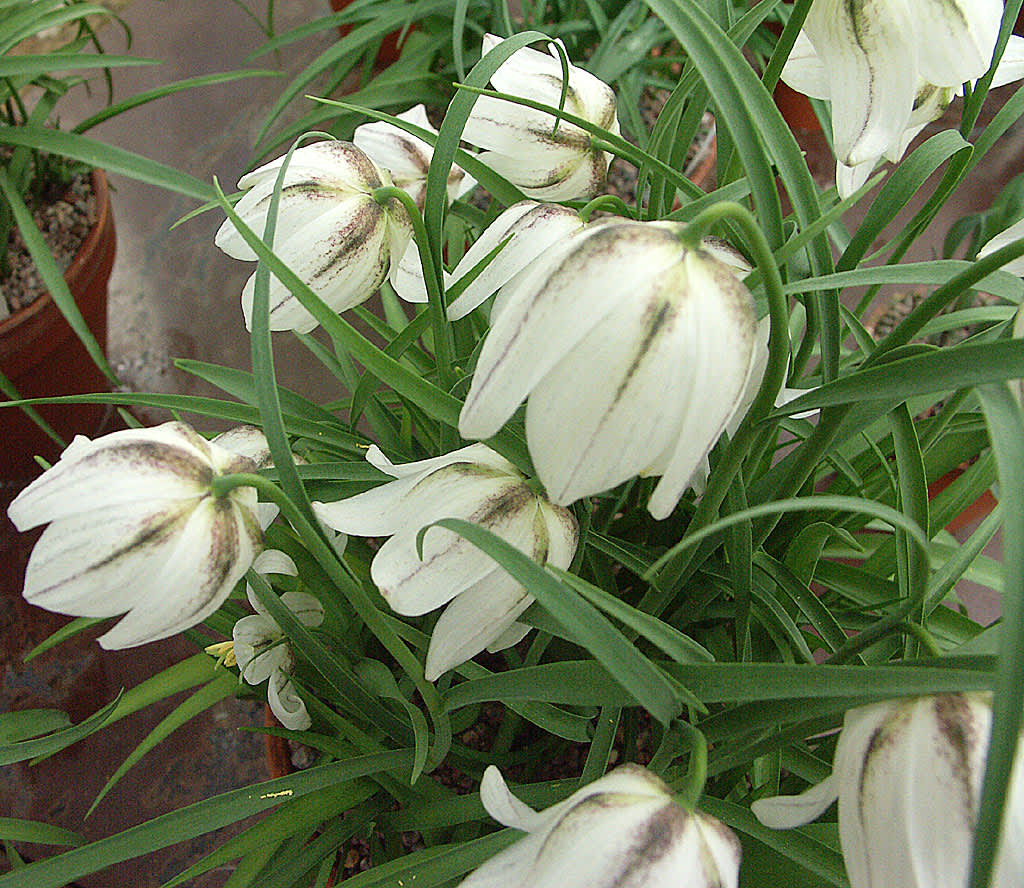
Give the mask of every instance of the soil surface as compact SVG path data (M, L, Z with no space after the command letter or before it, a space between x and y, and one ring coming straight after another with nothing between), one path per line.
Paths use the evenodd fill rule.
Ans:
M85 173L75 176L65 195L54 203L37 208L34 213L34 219L57 262L59 268L65 270L78 251L96 220L96 207L90 176ZM0 282L0 319L30 304L47 290L26 248L19 231L14 227L8 236L7 250L12 266L11 276Z

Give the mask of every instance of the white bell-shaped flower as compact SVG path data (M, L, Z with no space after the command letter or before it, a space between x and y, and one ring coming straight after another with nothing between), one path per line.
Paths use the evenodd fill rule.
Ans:
M319 520L335 530L366 537L390 536L372 559L371 577L392 609L402 615L420 615L449 604L433 628L424 672L431 681L485 649L496 650L517 642L527 631L515 620L534 600L532 596L488 555L458 535L442 527L429 528L422 539L422 559L415 544L419 530L445 517L464 519L485 528L540 563L568 568L578 543L578 528L572 513L553 505L533 490L512 464L483 444L477 444L431 459L400 465L391 464L376 446L369 449L366 459L395 480L361 494L333 503L313 503Z
M854 193L867 179L882 156L894 163L900 160L913 138L929 123L939 118L964 84L983 76L991 62L1003 8L1002 0L883 0L873 3L848 3L843 0L815 0L781 75L792 89L832 103L833 146L837 159L837 185L841 198ZM1013 37L1008 44L992 85L1002 85L1024 77L1024 39Z
M372 197L375 190L392 184L391 177L353 144L339 141L325 141L299 148L293 154L285 174L279 202L274 249L283 262L338 314L364 301L376 291L387 276L396 274L399 262L412 236L411 222L403 205L395 197L380 203ZM234 207L241 219L258 235L262 236L282 159L277 159L243 176L237 186L248 191ZM309 333L318 322L273 275L270 282L270 329ZM254 261L257 257L228 219L216 233L215 244L232 258ZM243 288L242 305L247 329L251 329L255 274Z
M755 801L751 809L761 822L773 828L792 828L812 821L838 799L839 832L844 860L852 888L875 888L892 885L902 888L965 888L991 727L991 703L985 694L945 694L889 701L847 711L829 777L799 796L782 796ZM1013 771L992 888L1017 888L1024 883L1024 769L1020 762L1023 744L1018 742L1017 761Z
M377 121L356 127L352 142L378 166L389 172L395 185L410 194L421 212L425 204L427 174L433 155L433 146L386 121ZM477 182L456 164L450 168L447 184L448 200L452 202L473 188ZM436 135L437 130L430 124L424 104L419 104L395 116L399 119L415 125Z
M670 788L656 776L638 765L626 764L578 790L565 800L538 813L511 794L495 765L487 767L481 783L480 798L487 812L503 825L524 831L527 835L483 864L462 882L459 888L617 888L624 885L651 888L736 888L742 848L734 833L720 821L698 811L689 812L672 800Z
M271 710L284 727L293 730L307 730L312 724L304 702L297 692L291 679L295 664L293 652L280 626L270 615L250 587L247 591L247 597L256 614L242 618L235 623L232 634L234 656L242 679L252 686L268 681L267 695ZM293 612L299 622L308 627L320 626L324 618L324 607L313 595L291 590L281 595L281 602ZM252 565L253 569L265 574L298 575L292 559L278 550L270 550L261 554Z
M484 150L481 160L524 192L527 196L538 200L559 201L597 196L603 186L611 156L593 147L591 134L578 127L560 120L555 131L555 116L520 105L488 96L479 96L476 101L463 133L465 141ZM557 49L551 47L549 54L523 47L511 55L492 76L491 83L496 91L558 107L563 83L562 69ZM619 132L614 93L608 85L583 69L570 65L564 110L615 134ZM483 45L484 55L503 41L500 37L485 34Z
M499 296L504 303L483 345L459 422L462 436L481 440L495 434L527 396L526 435L533 463L552 501L562 506L609 489L639 474L662 475L647 507L657 519L670 515L693 474L738 409L756 360L755 335L757 322L753 298L730 267L703 249L686 246L683 226L672 222L646 223L615 220L594 225L550 249Z
M56 463L13 501L7 513L19 531L49 523L30 555L23 595L29 602L58 613L88 617L127 615L98 640L107 649L126 648L167 637L202 622L219 607L262 549L262 537L256 515L257 498L254 488L238 487L219 497L210 486L217 476L256 470L252 461L208 442L182 422L170 422L155 428L122 430L91 441L79 435Z
M453 270L451 278L456 282L469 272L503 241L507 241L500 251L448 307L448 316L453 319L464 317L533 263L544 251L584 228L583 219L576 210L558 204L521 201L511 206L498 216L469 248ZM496 304L494 315L501 308Z
M356 127L352 141L378 166L388 170L395 185L410 194L422 213L425 204L427 175L433 154L432 146L420 139L385 121L377 121ZM417 244L410 240L390 281L400 297L411 302L426 302L427 298ZM446 185L449 204L468 192L478 183L457 165L452 165ZM395 117L437 134L428 119L424 105L419 104Z

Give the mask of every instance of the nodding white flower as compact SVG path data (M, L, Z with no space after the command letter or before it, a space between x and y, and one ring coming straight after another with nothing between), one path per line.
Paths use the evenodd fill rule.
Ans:
M427 176L433 153L433 146L386 121L378 121L358 126L354 132L353 141L374 163L390 172L394 184L409 193L422 213L425 204ZM410 240L390 281L398 294L408 302L427 302L417 244ZM452 202L475 187L477 181L455 164L451 166L447 182L448 202ZM419 104L395 117L437 134L427 117L424 104Z
M110 650L131 647L170 636L201 622L221 605L263 547L256 515L256 491L240 486L221 496L214 495L211 482L219 476L256 470L251 460L209 443L184 423L172 422L155 428L118 431L91 441L79 435L50 469L26 488L12 503L7 513L19 531L49 523L30 555L23 595L29 602L58 613L89 617L126 616L98 639L101 646Z
M875 888L882 885L898 885L902 888L962 888L966 883L991 725L991 703L986 694L945 694L889 701L847 711L829 777L800 795L761 799L751 807L761 823L774 828L789 828L811 822L838 799L839 834L845 863L852 888ZM1024 743L1018 743L1017 761L1012 774L1001 841L992 883L993 888L1016 888L1024 883L1024 769L1020 761Z
M367 155L377 166L388 170L395 185L409 193L422 213L425 201L427 176L434 148L426 142L386 121L377 121L357 126L353 135L353 143ZM476 186L476 181L457 165L453 165L449 172L447 183L448 198L450 203ZM437 131L429 122L424 104L419 104L395 116L399 119L415 125L436 135Z
M481 440L495 434L527 396L526 435L531 457L551 500L561 506L609 489L638 474L662 475L647 507L657 519L669 516L696 470L738 408L756 359L754 301L731 267L684 242L684 226L672 222L646 223L615 220L594 225L548 251L503 294L504 303L483 345L459 422L462 436Z
M500 214L470 247L452 272L451 279L456 282L469 272L503 241L507 241L502 249L448 307L448 317L458 319L468 314L533 263L545 250L584 228L584 222L578 211L558 204L522 201L513 205ZM501 308L496 304L495 314Z
M481 160L533 199L556 201L594 197L603 186L612 156L592 147L592 136L587 131L561 120L554 131L555 117L547 113L488 96L479 96L462 134L466 141L484 150ZM563 83L562 69L557 49L550 47L550 55L527 48L516 50L490 78L496 91L558 107ZM614 134L619 133L615 95L609 86L583 69L570 65L568 85L564 108L567 112L593 123ZM483 38L484 55L501 43L501 38L489 34Z
M487 767L481 783L480 798L487 812L501 824L526 832L526 836L490 859L466 878L458 888L613 888L617 886L642 886L648 888L736 888L742 847L734 833L720 821L699 811L688 811L673 801L669 787L656 776L638 765L625 764L572 794L567 799L538 813L511 794L495 765Z
M833 147L837 158L837 186L842 197L849 196L866 181L881 156L897 163L914 137L929 123L939 118L965 82L974 81L986 72L991 62L1003 10L1002 0L884 0L872 3L848 3L843 0L815 0L781 77L791 87L812 97L832 101ZM1024 39L1011 38L992 85L1010 83L1024 76Z
M267 691L269 707L284 727L293 730L307 730L312 724L304 702L297 692L291 679L295 664L293 653L284 633L249 587L246 596L257 614L241 618L235 623L232 633L234 657L240 670L240 677L250 685L257 685L269 679ZM310 627L320 626L324 618L324 607L313 595L291 590L281 595L281 602L292 611L301 624ZM297 575L297 569L289 556L277 550L270 550L261 554L252 565L253 569L265 574Z
M429 528L422 540L422 559L415 546L419 530L445 517L465 519L490 531L540 563L568 568L578 543L578 527L571 513L548 502L531 488L512 464L483 444L477 444L431 459L395 466L375 447L370 448L366 459L396 480L336 503L313 503L316 514L329 528L366 537L389 536L371 562L371 577L392 609L402 615L420 615L449 604L433 628L424 671L431 681L485 649L498 650L517 642L528 630L515 620L534 600L532 596L489 556L458 535L442 527Z
M395 197L379 203L373 196L374 190L392 185L391 177L353 144L339 141L324 141L297 149L289 162L280 195L274 251L326 304L339 313L364 301L376 291L387 276L394 275L412 234L411 222L403 205ZM262 236L283 156L243 176L237 187L248 190L235 207L240 218L257 234ZM318 323L278 279L270 277L270 329L309 333ZM258 258L228 219L217 232L214 243L232 258L252 261ZM246 328L251 329L255 274L247 282L241 295Z

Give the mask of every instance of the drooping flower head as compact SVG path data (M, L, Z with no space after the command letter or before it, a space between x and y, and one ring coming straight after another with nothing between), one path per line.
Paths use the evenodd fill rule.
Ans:
M128 648L173 635L204 620L221 605L263 546L256 515L256 491L242 486L217 496L210 487L215 476L256 470L252 460L211 444L184 423L172 422L154 428L119 431L94 440L77 437L54 465L13 501L7 513L19 531L49 523L30 555L23 594L27 601L54 612L87 617L126 615L98 641L106 649Z
M922 127L939 118L965 82L975 81L986 72L991 62L1003 10L1002 0L882 0L850 3L845 0L815 0L781 77L795 90L832 102L833 147L837 158L837 184L841 197L854 193L867 179L879 157L896 163ZM993 87L1024 77L1024 39L1012 38L994 78Z
M425 204L427 176L433 154L433 146L384 120L358 126L355 130L352 141L378 166L389 171L395 185L410 194L422 213ZM398 268L388 279L400 297L411 302L427 302L427 297L417 245L414 240L410 240L400 260ZM478 183L457 165L452 165L446 185L449 204L468 192ZM419 104L395 117L436 133L427 117L424 105Z
M966 884L991 726L991 702L986 694L944 694L889 701L847 711L835 754L832 775L800 795L757 800L751 808L761 822L775 828L789 828L811 822L838 799L839 834L845 863L852 888L875 888L882 885L898 885L902 888L963 888ZM1024 883L1024 768L1020 760L1024 743L1019 743L991 888L1014 888Z
M386 121L377 121L356 127L352 142L379 167L388 171L395 185L409 193L422 213L425 201L427 174L433 155L433 147L426 142ZM453 165L448 175L447 188L450 203L476 186L476 181L457 165ZM427 117L425 105L419 104L395 116L399 119L416 125L435 134L437 133Z
M465 141L485 150L480 159L533 199L551 201L594 198L603 185L611 158L606 152L592 148L592 135L578 127L560 120L555 131L555 118L550 114L491 97L480 96L476 101L463 133ZM492 76L491 83L497 91L558 107L564 77L558 51L552 47L549 55L529 48L521 48L511 55ZM609 86L583 69L570 65L565 110L615 134L619 132L614 94ZM484 35L484 55L503 41L494 35Z
M299 148L293 154L286 171L281 191L274 244L276 255L331 308L339 313L368 299L388 276L394 274L412 235L411 222L402 203L393 197L381 203L372 197L375 190L393 184L390 176L353 144L339 141L325 141ZM248 190L235 207L242 220L257 234L262 236L283 157L277 159L244 176L237 185ZM270 329L309 333L318 323L279 280L270 277ZM228 219L217 232L215 244L233 258L252 261L258 258ZM242 305L247 329L251 329L255 274L243 288Z
M497 650L515 643L528 631L515 620L535 599L486 554L455 533L440 527L429 528L422 540L422 558L415 547L419 530L445 517L462 518L488 530L541 563L568 568L578 542L578 528L571 512L553 505L533 490L513 465L482 443L435 458L402 465L391 464L375 446L366 453L371 464L397 479L358 495L333 503L314 503L314 510L323 523L336 530L367 537L390 536L372 560L371 577L392 609L403 615L420 615L449 604L434 628L427 654L425 674L430 681L486 649Z
M495 765L487 767L481 783L481 800L488 813L501 824L526 832L526 836L487 861L462 882L459 888L614 888L618 886L642 886L648 888L736 888L741 852L738 838L723 823L699 811L689 812L673 801L668 785L638 765L625 764L572 794L569 798L538 813L511 794Z
M550 249L499 296L503 305L483 346L459 423L463 437L482 439L495 434L526 397L526 438L536 470L552 501L562 506L611 488L638 474L662 475L647 508L657 519L669 516L693 474L737 410L755 362L756 314L752 298L731 267L704 250L685 245L683 225L616 220L594 225Z

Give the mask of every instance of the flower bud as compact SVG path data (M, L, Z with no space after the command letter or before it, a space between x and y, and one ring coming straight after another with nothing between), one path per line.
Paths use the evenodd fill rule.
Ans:
M623 885L655 888L736 888L741 851L736 835L720 821L698 811L688 812L673 801L669 788L660 779L637 765L626 764L584 787L560 803L537 813L511 794L496 767L487 767L481 785L481 801L490 815L503 824L529 834L487 861L462 882L459 888L618 888Z
M551 201L592 198L598 194L606 178L610 155L593 147L590 133L563 120L557 121L551 114L492 97L479 96L462 134L466 141L484 150L481 160L533 199ZM491 83L496 90L513 96L530 99L558 108L564 82L559 53L552 46L550 55L524 47L512 54L492 76ZM615 95L609 86L583 69L570 65L564 109L569 113L593 123L614 134L619 132ZM501 43L502 39L489 34L484 36L483 49L484 55Z
M875 888L880 885L897 885L903 888L963 888L966 884L991 726L991 702L986 694L944 694L884 702L847 711L833 761L833 772L827 779L800 795L759 800L752 805L753 812L767 827L788 828L811 822L838 799L839 835L851 888ZM1002 836L991 888L1016 888L1024 883L1024 769L1020 762L1023 744L1018 741L1017 760L1011 776Z
M325 141L297 149L289 162L280 193L274 249L279 258L329 306L339 313L364 301L376 291L387 276L394 275L413 231L404 206L395 197L379 203L373 196L376 189L392 185L390 174L380 169L354 144L338 141ZM249 189L234 208L244 223L262 237L283 157L277 159L242 177L238 188ZM317 326L316 320L279 280L270 277L270 329L308 333ZM224 221L217 233L214 243L232 258L253 261L258 258L229 220ZM242 303L247 330L251 328L255 274L243 288Z
M522 638L527 630L515 620L535 599L485 553L455 533L439 526L430 528L422 538L422 558L417 550L418 531L445 517L464 519L483 527L541 563L568 568L578 543L578 528L571 512L553 505L531 489L513 465L483 444L477 444L436 458L402 465L391 464L375 446L366 454L369 462L396 479L372 490L334 503L313 503L314 510L323 523L336 530L367 537L390 536L372 560L371 577L392 609L402 615L420 615L449 604L434 627L427 655L425 674L431 681L485 649L505 648Z
M695 472L739 407L757 357L754 301L731 266L684 242L682 224L614 220L597 224L552 247L501 294L502 306L483 345L459 423L463 437L482 439L495 434L527 395L526 436L532 460L552 502L565 506L583 497L604 492L638 474L662 476L647 507L657 519L669 516Z
M256 470L253 461L211 444L184 423L174 422L149 429L133 429L112 433L94 441L78 436L50 469L26 488L12 503L7 513L19 531L49 523L31 553L23 593L28 602L58 613L88 617L126 616L98 640L107 649L128 648L169 636L202 622L222 604L263 546L256 515L256 491L242 486L216 496L211 485L216 476Z

